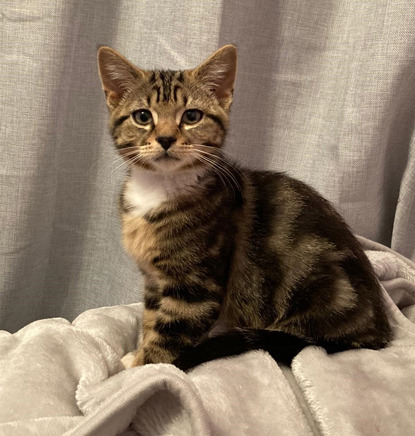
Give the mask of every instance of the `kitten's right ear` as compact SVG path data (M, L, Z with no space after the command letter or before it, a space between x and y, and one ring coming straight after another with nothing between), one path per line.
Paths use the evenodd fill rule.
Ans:
M120 54L116 51L109 47L103 46L99 48L97 57L98 59L98 67L103 89L105 93L108 107L112 109L116 107L126 92L127 92L145 78L145 72L136 67Z

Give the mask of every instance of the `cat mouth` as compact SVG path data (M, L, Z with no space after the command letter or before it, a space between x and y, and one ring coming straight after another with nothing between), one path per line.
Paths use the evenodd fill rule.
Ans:
M165 152L160 156L159 156L153 160L157 162L170 161L179 161L180 159Z

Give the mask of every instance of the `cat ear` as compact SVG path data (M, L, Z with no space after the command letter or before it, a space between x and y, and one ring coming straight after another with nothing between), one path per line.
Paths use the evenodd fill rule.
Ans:
M126 92L130 90L135 85L145 78L145 72L136 67L120 54L116 51L109 47L104 46L99 48L98 53L98 67L103 89L106 95L107 105L111 108L116 107Z
M232 97L232 93L236 74L237 60L236 47L232 45L225 45L210 56L205 62L192 71L196 78L206 84L216 96L220 100L228 100Z

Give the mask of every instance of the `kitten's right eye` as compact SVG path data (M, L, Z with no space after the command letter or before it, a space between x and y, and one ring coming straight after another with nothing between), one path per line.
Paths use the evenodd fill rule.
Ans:
M141 125L145 125L149 124L152 120L152 115L150 111L146 109L140 109L132 113L133 118L136 123Z

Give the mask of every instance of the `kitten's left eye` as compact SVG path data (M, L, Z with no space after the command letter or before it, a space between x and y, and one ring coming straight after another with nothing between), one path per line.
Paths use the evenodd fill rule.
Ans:
M146 109L140 109L132 113L132 115L136 123L141 125L145 125L149 124L152 120L152 115L150 111Z
M197 109L191 109L185 111L182 116L182 122L188 124L194 124L201 120L203 116L203 112Z

